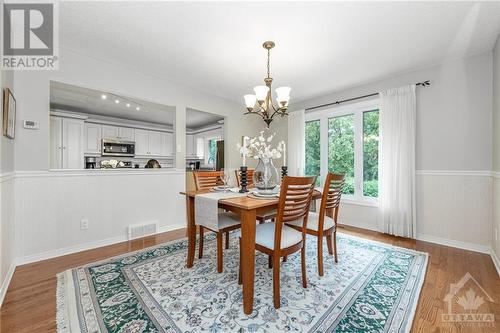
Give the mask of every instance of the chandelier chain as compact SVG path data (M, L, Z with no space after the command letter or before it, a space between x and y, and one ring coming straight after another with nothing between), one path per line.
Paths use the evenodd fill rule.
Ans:
M267 78L270 78L270 49L267 50L268 55L267 60Z

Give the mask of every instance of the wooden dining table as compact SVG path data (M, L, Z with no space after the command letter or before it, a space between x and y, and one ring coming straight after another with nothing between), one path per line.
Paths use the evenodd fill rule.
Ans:
M252 313L253 309L254 289L255 251L255 238L256 218L257 214L262 214L277 208L279 199L259 199L247 196L239 196L239 197L220 199L218 203L219 208L236 213L240 216L241 224L241 262L243 293L243 301L244 313L248 315ZM188 246L187 267L191 268L194 263L196 239L195 200L196 195L206 193L210 193L210 190L201 190L199 191L191 191L181 192L181 194L186 196ZM321 198L321 193L315 189L313 196L313 200Z

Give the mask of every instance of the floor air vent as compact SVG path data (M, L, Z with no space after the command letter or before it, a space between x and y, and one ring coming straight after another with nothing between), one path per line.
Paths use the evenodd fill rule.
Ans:
M149 222L144 224L130 225L128 228L128 238L129 240L143 237L155 234L158 232L158 222L154 221L156 222Z

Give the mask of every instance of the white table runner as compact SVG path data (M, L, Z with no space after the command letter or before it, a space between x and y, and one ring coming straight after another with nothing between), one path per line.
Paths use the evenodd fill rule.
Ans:
M219 213L218 202L219 200L224 199L245 196L248 194L244 193L237 193L231 191L229 192L214 192L203 194L199 194L195 196L195 223L202 226L209 228L212 230L219 230L219 226L218 217Z

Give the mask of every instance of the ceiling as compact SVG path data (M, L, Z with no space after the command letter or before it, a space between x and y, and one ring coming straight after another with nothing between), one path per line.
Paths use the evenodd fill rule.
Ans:
M402 72L442 62L446 59L481 53L492 49L500 29L500 2L224 2L60 2L60 45L81 53L115 61L135 69L211 94L242 103L242 95L252 92L253 86L261 84L266 72L266 52L261 46L264 40L274 40L277 44L271 55L271 74L275 79L274 87L285 85L292 87L292 103L375 80Z
M189 108L186 111L186 127L193 130L210 125L217 124L218 121L223 121L224 118L220 116L205 112Z
M81 112L90 114L153 123L167 125L172 125L175 118L175 107L161 105L119 95L109 93L104 91L95 90L53 81L51 81L50 92L50 98L51 108L62 109L70 111ZM107 95L106 100L102 99L102 95ZM121 103L114 103L117 98ZM128 102L131 107L126 107ZM140 110L135 110L137 106Z

